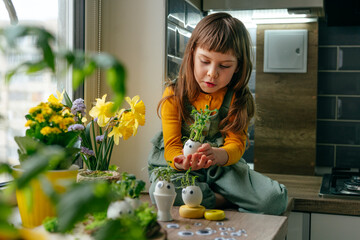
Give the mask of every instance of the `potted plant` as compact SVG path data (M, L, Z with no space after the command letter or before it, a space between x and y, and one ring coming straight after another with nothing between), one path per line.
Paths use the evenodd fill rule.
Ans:
M200 112L195 109L192 110L191 115L192 116L194 120L193 124L190 125L190 134L189 138L185 143L183 149L183 153L185 157L196 152L203 142L205 137L203 135L204 131L208 131L208 130L210 126L210 117L214 112L218 112L218 110L217 109L213 110L209 110L209 106L207 104L205 108L206 109L200 109Z
M200 205L202 201L203 197L202 191L201 191L200 187L195 184L195 179L196 181L197 176L191 175L191 168L189 168L182 177L181 180L182 194L182 198L185 205L180 206L179 210L179 214L181 217L190 218L202 218L204 215L205 209L206 208Z
M153 170L155 175L155 181L157 181L155 185L154 195L155 201L158 211L158 221L172 221L171 210L175 200L176 194L174 185L171 180L171 176L175 173L174 169L168 166L169 167L158 167Z
M110 162L114 145L118 145L120 137L126 140L132 136L136 136L138 127L145 125L145 106L138 95L132 98L125 97L126 102L131 106L128 108L124 108L113 111L114 102L106 102L106 94L100 99L96 99L96 105L90 110L89 115L93 118L85 127L86 115L84 101L81 99L77 99L72 103L70 100L68 104L75 117L75 123L69 127L69 131L78 132L81 139L81 150L80 155L87 168L87 171L80 171L78 175L78 181L89 181L103 179L110 181L116 181L120 179L120 175L117 171L117 166L110 166Z
M74 123L74 117L66 106L61 103L63 95L59 93L58 98L52 95L49 97L47 102L42 102L29 110L29 114L25 116L27 120L26 124L27 128L25 137L17 136L15 140L19 147L18 151L20 164L13 167L15 179L23 175L28 175L33 171L41 172L46 170L45 178L57 192L64 192L64 187L62 183L66 180L71 181L76 181L78 170L77 166L72 165L79 151L77 144L78 133L74 132L68 131L68 127ZM40 225L43 219L47 216L51 216L55 215L55 210L51 202L48 197L42 189L40 182L33 180L29 188L21 189L19 188L16 192L17 200L22 220L23 226L28 227L34 227ZM54 159L52 151L62 151L59 155L64 155L60 158ZM53 146L53 149L45 148L45 146ZM27 198L29 191L31 191L31 196ZM38 153L43 153L40 157ZM33 167L39 167L34 169Z
M0 50L5 51L12 49L20 51L19 44L23 38L30 37L36 52L39 52L38 56L20 64L6 73L5 78L8 83L16 73L32 74L41 71L47 71L51 73L55 76L58 72L56 66L56 61L63 61L67 62L72 71L73 88L75 89L84 81L86 77L91 75L98 69L105 70L106 74L106 80L113 92L114 96L112 111L116 111L121 105L125 95L125 68L116 58L111 55L104 53L85 53L81 50L59 50L55 48L56 38L42 27L15 25L7 28L0 29ZM15 176L24 179L22 184L17 184L18 190L23 193L17 192L17 198L19 205L26 202L22 196L28 196L32 194L33 197L44 196L41 194L37 194L29 190L21 189L21 185L39 175L40 172L45 172L50 175L50 170L67 168L72 161L74 156L80 149L75 148L79 132L66 131L65 126L71 123L71 112L60 106L62 94L58 94L58 98L54 97L47 101L52 102L53 108L47 102L40 106L36 106L27 116L29 129L24 137L17 137L16 140L19 146L19 158L23 159L20 170L18 166L14 168ZM45 111L54 111L53 106L58 113L60 111L68 116L65 124L63 120L55 124L59 125L59 129L53 126L54 121L59 121L54 119L44 122L42 118L49 113ZM45 212L45 205L43 204L40 209L36 210L36 204L41 204L42 200L35 198L27 197L32 203L32 211L35 213L41 211ZM51 158L56 155L46 155L48 146L51 146L51 150L61 152L61 157ZM23 220L24 226L31 227L42 223L43 215L34 222L27 223ZM31 188L36 189L40 188L40 182L35 181L36 187L30 184ZM45 161L37 161L36 158L45 158L40 156L47 156L50 158ZM50 211L44 215L53 215L53 210ZM22 217L27 211L20 210ZM77 169L71 176L72 179L77 173ZM37 154L39 151L44 153L42 155ZM29 161L35 164L25 164ZM30 167L35 165L38 169ZM33 112L38 114L33 116ZM47 165L42 163L47 161ZM48 181L42 181L43 184ZM57 116L59 120L61 116ZM43 126L46 123L50 124Z

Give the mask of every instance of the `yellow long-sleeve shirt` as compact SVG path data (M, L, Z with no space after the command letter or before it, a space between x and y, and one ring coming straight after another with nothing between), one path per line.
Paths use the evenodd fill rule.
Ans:
M181 140L182 136L181 131L181 121L178 120L178 108L173 99L174 98L169 98L162 104L161 111L163 134L165 150L165 158L167 161L171 161L171 166L175 169L173 158L182 154L183 144ZM225 166L234 164L239 161L245 150L246 144L246 133L240 132L236 133L228 132L225 137L224 144L221 148L225 149L228 155L228 161ZM227 88L225 88L211 94L200 93L196 101L191 104L198 110L204 109L207 104L211 110L220 108L227 90ZM173 95L173 91L169 88L166 88L163 94L163 97Z

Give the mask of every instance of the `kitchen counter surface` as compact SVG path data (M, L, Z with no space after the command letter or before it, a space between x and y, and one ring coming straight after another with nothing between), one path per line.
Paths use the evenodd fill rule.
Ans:
M319 196L319 192L322 180L322 177L318 176L287 175L283 174L264 174L271 178L283 184L287 187L288 191L289 200L288 213L291 211L310 212L319 213L338 214L360 216L360 200L353 200L338 198L324 198Z

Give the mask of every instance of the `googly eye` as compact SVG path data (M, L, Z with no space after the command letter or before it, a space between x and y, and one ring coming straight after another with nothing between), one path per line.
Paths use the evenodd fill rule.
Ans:
M128 211L128 214L132 214L132 210L130 208Z
M189 146L189 148L192 148L193 147L190 143Z
M158 182L157 187L159 188L163 188L164 184L163 182Z
M123 213L120 209L119 214L120 215L124 214Z
M192 190L191 189L189 193L192 194L195 192Z
M186 190L184 188L182 191L183 194L186 194Z
M171 189L171 186L169 185L165 186L168 188L166 189Z

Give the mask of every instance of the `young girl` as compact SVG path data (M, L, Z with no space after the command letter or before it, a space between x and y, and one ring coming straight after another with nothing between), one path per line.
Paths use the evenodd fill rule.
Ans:
M245 160L241 158L245 151L248 138L247 131L250 121L254 115L254 100L248 88L248 84L252 68L250 39L247 31L242 22L225 13L217 13L206 16L197 24L187 45L178 78L167 87L159 104L162 122L162 130L152 141L154 146L149 158L151 185L149 191L152 201L154 202L153 193L155 186L155 177L151 170L156 167L169 165L178 171L177 175L181 175L191 167L191 174L197 176L197 184L203 192L203 200L202 205L208 208L219 208L231 205L238 207L239 211L272 214L281 214L287 206L287 191L285 186L273 180L250 169ZM211 125L204 142L195 154L184 157L182 150L183 146L182 137L189 136L189 125L193 122L190 115L192 107L198 110L205 109L206 104L212 109L219 109L218 113L211 116ZM178 187L175 205L182 205L181 191ZM175 186L180 186L180 181L174 181Z

